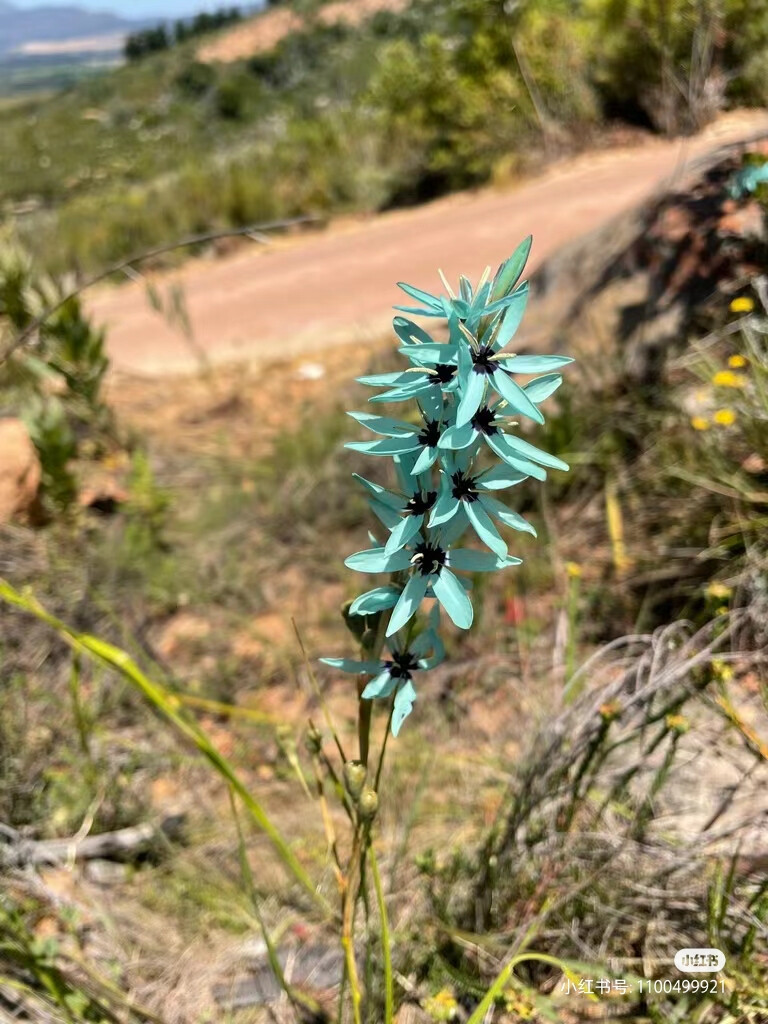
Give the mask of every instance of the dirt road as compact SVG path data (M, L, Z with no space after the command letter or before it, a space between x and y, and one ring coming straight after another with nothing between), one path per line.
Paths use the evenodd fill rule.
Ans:
M650 139L635 147L583 154L550 168L539 178L505 191L487 190L454 196L414 209L333 225L326 231L264 247L255 245L227 258L195 260L174 273L154 278L161 291L175 281L183 287L197 345L211 363L275 361L284 353L290 358L343 342L365 344L389 329L392 305L404 299L395 284L400 279L431 290L439 288L438 266L453 280L461 271L476 278L488 263L495 267L527 233L535 234L531 271L563 244L602 225L654 193L667 189L693 161L727 144L768 132L768 111L740 111L725 116L700 135L680 141ZM194 371L200 362L189 342L150 307L142 282L95 290L88 299L89 310L109 328L108 350L117 370L150 375Z

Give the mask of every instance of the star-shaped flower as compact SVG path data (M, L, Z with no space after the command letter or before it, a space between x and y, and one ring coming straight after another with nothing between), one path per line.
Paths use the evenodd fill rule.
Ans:
M432 510L429 521L429 528L440 527L459 516L461 522L471 524L478 538L500 558L506 558L508 553L507 544L496 528L493 518L516 530L526 532L536 536L535 528L520 514L511 510L489 492L514 486L526 478L527 474L506 466L497 466L484 472L474 471L467 460L448 458L444 465L440 495Z
M541 480L546 479L545 467L567 471L569 467L564 461L536 447L517 435L504 432L503 427L513 425L506 402L495 401L479 408L469 423L459 426L455 424L444 431L438 444L441 449L452 450L465 450L471 455L477 454L483 442L506 463L526 474ZM549 374L535 379L523 388L532 402L538 404L551 395L563 381L559 374Z
M391 457L396 456L415 456L411 471L414 476L426 472L437 460L439 455L438 446L442 430L441 422L422 413L422 423L416 424L400 421L363 412L350 412L349 414L364 426L371 430L384 436L385 440L361 442L348 442L344 447L371 455Z
M452 571L488 572L520 564L522 560L512 556L500 557L492 553L450 548L450 533L441 531L437 536L418 536L406 547L390 553L380 546L354 553L345 560L346 567L365 573L404 572L409 574L395 605L387 629L387 636L394 634L410 620L426 597L435 597L457 627L469 630L473 620L473 609L464 582Z
M386 698L395 694L392 722L392 734L397 737L404 720L410 713L417 698L413 680L415 673L436 667L444 658L444 648L435 629L431 628L420 634L407 648L395 641L387 642L391 657L375 661L360 661L349 659L325 658L319 659L324 663L345 672L373 676L361 694L364 699Z

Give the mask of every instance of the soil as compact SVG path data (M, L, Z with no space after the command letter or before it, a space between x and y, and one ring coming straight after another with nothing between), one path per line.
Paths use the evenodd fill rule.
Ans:
M116 370L142 375L192 373L205 364L240 363L263 364L320 352L339 344L367 346L378 341L390 326L390 307L406 298L395 287L398 279L432 290L439 289L438 266L453 280L462 272L477 277L488 263L495 267L532 229L536 237L529 270L536 271L551 254L576 238L600 228L643 201L666 193L696 164L727 146L744 143L768 133L768 112L737 111L723 116L699 135L679 140L648 138L633 146L584 153L556 164L539 177L506 189L488 189L451 196L417 208L333 223L327 230L278 239L271 245L250 247L221 258L200 258L175 271L153 275L155 285L162 289L178 284L183 290L194 334L193 343L149 306L145 280L94 290L88 302L90 312L109 329L109 353Z

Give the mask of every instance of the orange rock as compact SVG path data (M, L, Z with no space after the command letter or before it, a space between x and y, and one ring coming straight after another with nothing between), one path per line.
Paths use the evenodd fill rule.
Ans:
M7 523L17 516L29 513L32 509L37 498L41 477L41 470L39 458L25 426L19 419L0 419L0 524Z

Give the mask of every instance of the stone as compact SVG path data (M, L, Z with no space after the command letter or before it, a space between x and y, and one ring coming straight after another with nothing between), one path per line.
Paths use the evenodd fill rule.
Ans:
M0 525L10 522L14 518L29 514L33 509L37 498L41 480L41 469L39 457L24 424L17 418L0 419Z

